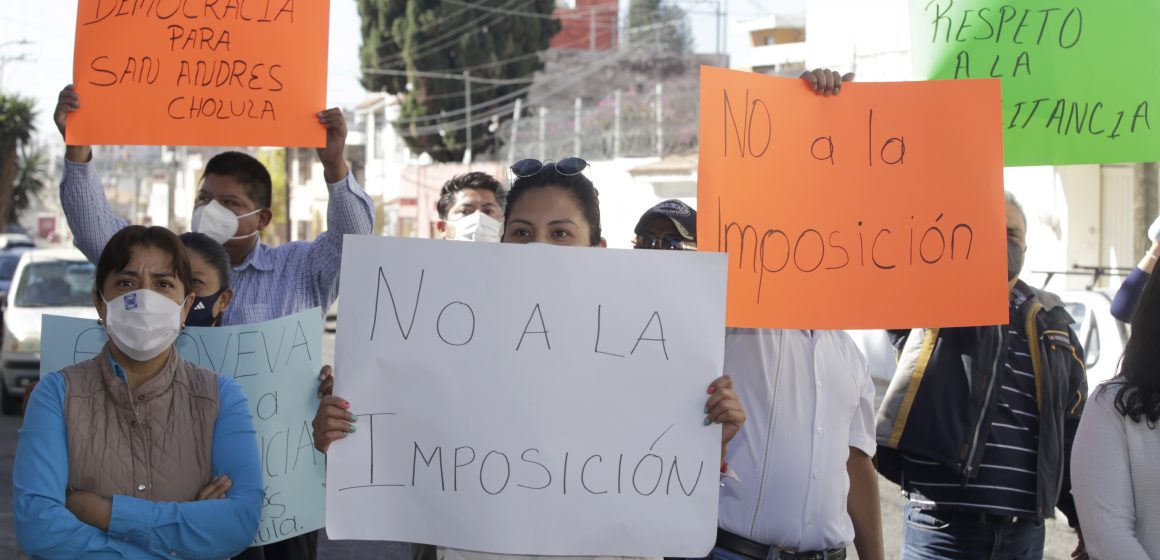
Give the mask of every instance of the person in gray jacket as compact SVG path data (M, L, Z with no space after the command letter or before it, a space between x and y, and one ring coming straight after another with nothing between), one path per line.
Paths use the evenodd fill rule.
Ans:
M1078 520L1071 495L1068 469L1071 447L1087 393L1083 351L1070 325L1072 321L1057 296L1034 289L1018 280L1026 247L1026 217L1015 198L1007 194L1009 324L991 326L918 330L893 334L901 351L897 370L876 418L879 472L901 486L908 499L904 513L902 558L1043 558L1044 522L1059 507L1078 531ZM1081 534L1076 557L1085 556Z

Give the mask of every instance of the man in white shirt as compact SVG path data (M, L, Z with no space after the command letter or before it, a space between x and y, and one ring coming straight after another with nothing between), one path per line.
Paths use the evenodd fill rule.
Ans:
M874 425L875 390L865 359L846 332L821 331L729 329L726 336L725 364L749 418L727 451L727 462L741 479L726 479L721 490L718 538L712 557L717 560L843 560L848 545L854 544L861 560L878 560L884 558L877 474L871 460L875 452Z

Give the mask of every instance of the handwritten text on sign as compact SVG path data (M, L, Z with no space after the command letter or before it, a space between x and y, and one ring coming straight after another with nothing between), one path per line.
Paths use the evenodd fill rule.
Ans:
M350 400L358 431L330 447L327 477L327 531L331 538L385 540L434 544L497 553L564 555L704 556L713 544L716 526L720 429L702 426L706 389L723 368L725 271L723 255L467 243L348 236L344 246L335 394Z
M265 545L321 528L324 521L323 502L324 458L314 450L311 423L318 404L316 394L321 357L321 313L314 309L276 320L258 324L212 328L186 327L176 342L180 355L188 361L236 380L241 386L248 400L258 438L265 488L265 500L261 523L253 545ZM42 328L41 375L98 356L107 340L104 328L89 320L45 315Z
M79 0L74 79L83 108L70 115L67 130L69 144L262 145L321 146L325 144L324 130L314 115L325 107L329 10L329 0L298 1L290 0Z
M733 327L822 329L936 327L989 324L1006 321L1006 253L998 83L994 80L889 84L845 84L837 97L820 97L799 79L777 78L705 67L701 76L701 142L699 173L699 249L729 253L728 324Z
M1160 18L1160 3L1150 0L1065 1L1050 3L1034 0L911 0L911 24L916 75L923 79L1002 78L1003 86L1006 165L1029 165L1153 161L1160 158L1160 132L1151 112L1160 93L1160 75L1141 70L1152 67L1160 56L1160 44L1155 39L1155 27ZM1131 76L1131 79L1109 80L1107 76Z

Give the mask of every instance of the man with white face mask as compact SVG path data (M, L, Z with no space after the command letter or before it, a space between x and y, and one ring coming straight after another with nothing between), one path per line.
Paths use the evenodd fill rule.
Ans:
M330 197L327 213L328 231L312 242L296 242L273 248L261 243L260 234L272 223L272 182L268 170L255 158L239 152L224 152L210 159L205 168L192 218L192 229L222 243L230 257L235 298L222 317L222 325L245 324L272 320L314 307L329 308L338 295L338 277L344 234L371 234L374 218L373 203L352 176L344 157L347 126L341 110L333 109L318 114L319 122L327 131L326 147L318 149ZM92 150L87 146L67 146L61 190L61 202L77 247L94 263L109 239L128 222L114 214L92 161ZM63 136L67 114L81 108L76 91L70 86L63 90L54 116Z
M501 183L490 175L480 172L473 172L454 177L443 185L437 207L439 219L436 225L442 239L484 242L499 242L502 235L502 224L504 193Z

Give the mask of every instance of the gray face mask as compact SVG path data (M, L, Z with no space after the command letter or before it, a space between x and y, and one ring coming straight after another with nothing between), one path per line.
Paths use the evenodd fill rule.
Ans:
M1023 269L1025 250L1019 245L1012 240L1008 240L1008 280L1012 280L1018 277Z

